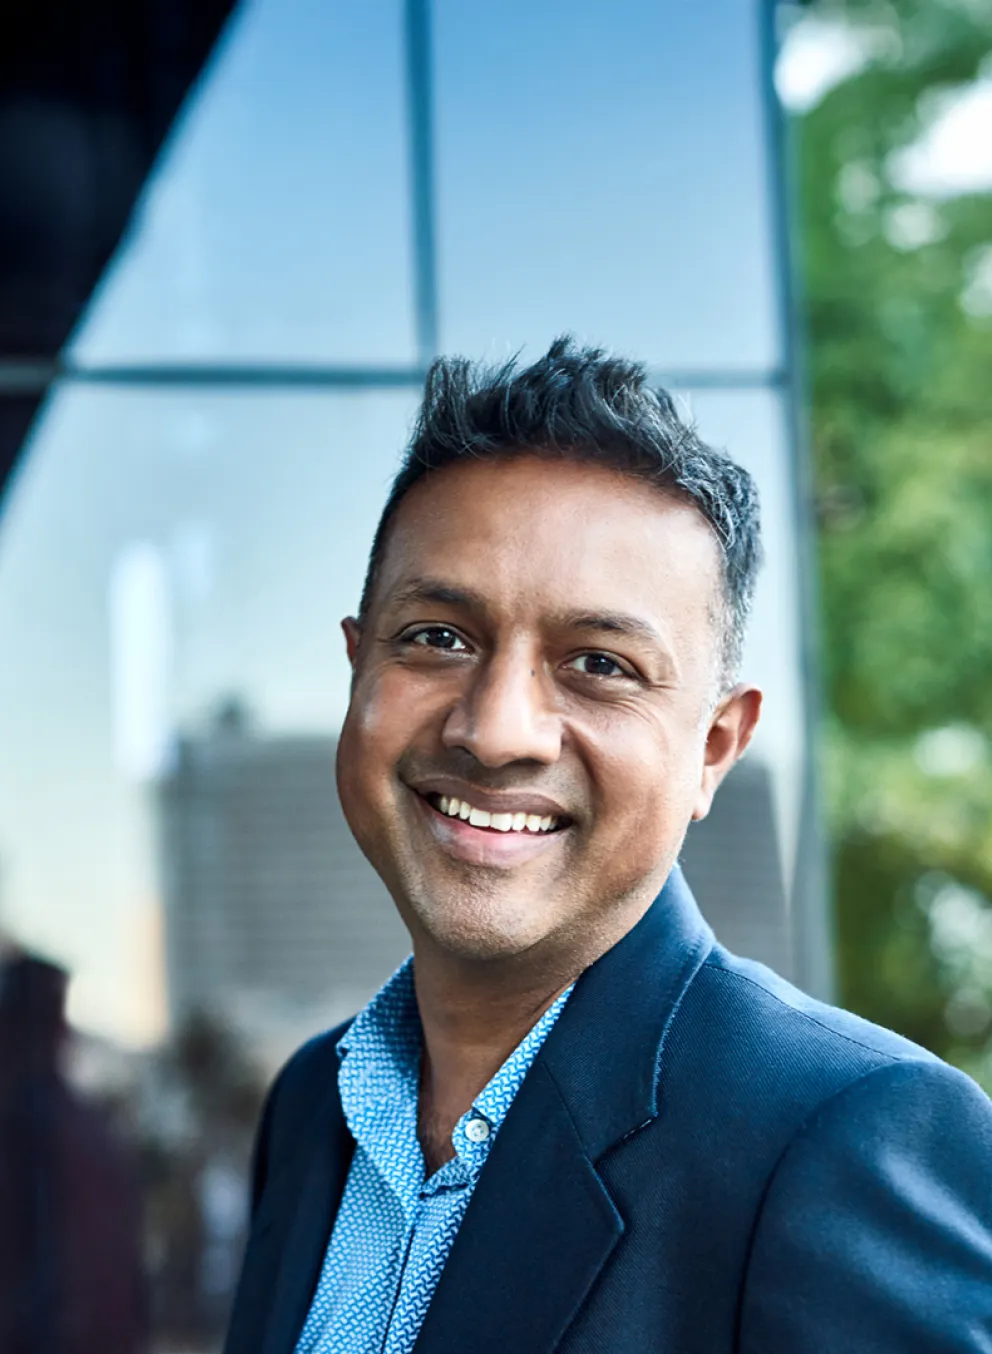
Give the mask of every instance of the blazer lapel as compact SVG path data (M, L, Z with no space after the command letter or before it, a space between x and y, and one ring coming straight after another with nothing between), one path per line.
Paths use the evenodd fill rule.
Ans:
M714 944L714 935L702 917L678 866L674 867L662 891L640 922L611 950L583 974L535 1063L545 1063L562 1095L588 1156L594 1161L617 1142L658 1115L658 1085L665 1040L683 996Z
M454 1349L471 1349L474 1354L553 1349L623 1232L623 1223L581 1143L559 1093L547 1070L535 1064L499 1133L475 1191L415 1345L415 1354L447 1354Z
M524 1082L498 1134L451 1251L414 1349L416 1354L444 1354L468 1348L475 1354L504 1354L508 1350L538 1354L555 1348L621 1237L625 1225L596 1168L596 1161L611 1147L658 1115L657 1086L665 1036L681 998L709 951L713 940L677 867L639 925L583 975Z

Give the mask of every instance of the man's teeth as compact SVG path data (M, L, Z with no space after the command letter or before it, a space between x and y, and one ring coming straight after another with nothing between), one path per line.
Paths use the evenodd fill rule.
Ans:
M551 815L543 816L521 812L513 813L492 813L476 808L457 798L441 795L439 802L440 811L449 816L467 820L473 827L490 828L503 832L513 831L518 832L527 831L535 833L552 831L558 824L558 817Z

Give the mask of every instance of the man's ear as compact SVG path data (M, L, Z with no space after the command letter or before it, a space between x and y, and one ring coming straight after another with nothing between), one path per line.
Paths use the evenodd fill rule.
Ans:
M349 662L354 669L357 654L361 637L361 630L358 620L353 617L345 617L340 624L345 637L347 654Z
M697 821L705 818L709 811L717 788L751 741L760 713L763 694L756 688L740 684L719 702L713 715L707 735L700 786L692 812L692 819Z

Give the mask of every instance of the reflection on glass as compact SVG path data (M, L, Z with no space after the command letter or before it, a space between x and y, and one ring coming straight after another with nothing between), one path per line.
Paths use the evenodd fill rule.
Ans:
M366 864L343 818L335 785L335 738L316 732L274 735L255 728L246 705L235 696L219 703L207 725L179 739L172 767L160 778L156 798L170 1023L180 1026L204 1013L239 1029L268 1065L278 1065L310 1032L335 1025L358 1009L405 952L406 942L381 883Z
M77 1032L61 1082L52 1056L44 1085L99 1128L140 1171L144 1197L144 1279L137 1265L137 1194L126 1197L106 1215L128 1225L133 1263L117 1276L136 1304L127 1321L152 1323L162 1354L213 1349L219 1341L243 1242L250 1139L266 1081L293 1046L358 1008L406 952L407 940L381 885L347 832L334 786L335 738L347 697L348 670L338 621L356 608L373 529L412 416L411 395L155 394L68 386L56 390L35 431L26 462L7 502L0 543L0 876L3 886L0 928L15 965L26 952L55 955L73 974L67 1009ZM123 1316L101 1347L130 1354L131 1328ZM28 1158L17 1144L8 1158L27 1170ZM41 1265L39 1283L57 1282ZM8 1081L17 1067L0 1058Z
M781 360L775 318L760 87L758 0L710 0L705 4L659 4L652 0L619 0L608 6L588 0L535 4L520 0L489 7L437 0L435 14L441 341L445 350L479 352L532 345L535 351L567 328L672 370L774 368Z
M156 1038L167 1021L160 883L156 866L155 780L174 773L186 738L194 761L218 702L234 695L252 712L251 746L282 736L334 738L347 700L348 669L338 621L357 607L367 549L412 413L412 395L190 395L68 387L56 393L35 433L23 473L10 494L0 543L0 813L0 855L4 864L4 920L24 941L59 956L75 973L69 1010L88 1027L131 1045ZM385 962L397 956L395 934Z
M251 0L239 6L166 144L123 244L97 292L70 351L78 361L238 360L389 364L413 361L406 133L403 122L404 78L400 0L365 0L360 4L329 4L316 0Z

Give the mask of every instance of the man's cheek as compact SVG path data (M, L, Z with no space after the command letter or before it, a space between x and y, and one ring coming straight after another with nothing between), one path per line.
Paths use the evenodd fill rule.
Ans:
M413 679L410 673L394 667L374 669L364 676L358 687L354 704L357 708L358 721L364 737L374 746L390 746L394 743L402 744L416 725L427 694L423 688L423 683Z
M360 739L363 745L373 745L381 733L384 724L388 725L389 702L383 699L383 683L375 672L363 674L356 686L349 713L349 720L353 727L356 737Z

